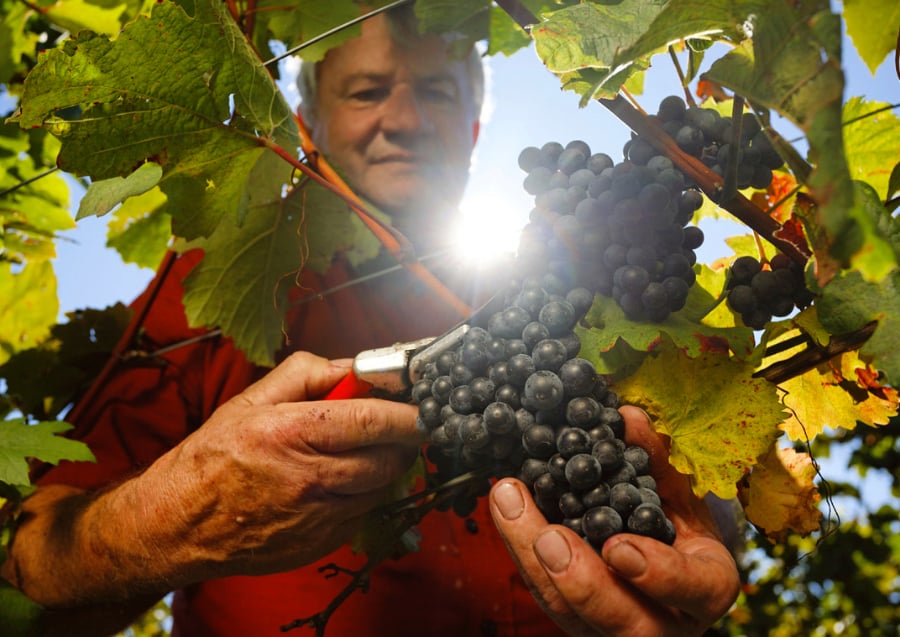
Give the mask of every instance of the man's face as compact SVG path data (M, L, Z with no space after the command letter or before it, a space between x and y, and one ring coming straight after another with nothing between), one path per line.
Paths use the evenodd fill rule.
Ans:
M362 35L328 52L318 69L317 120L312 134L316 143L343 174L356 192L392 216L394 223L414 240L428 231L427 224L442 226L433 214L457 207L466 183L475 136L476 117L464 61L449 58L445 44L438 36L429 36L399 45L390 37L386 21L380 16L364 22Z

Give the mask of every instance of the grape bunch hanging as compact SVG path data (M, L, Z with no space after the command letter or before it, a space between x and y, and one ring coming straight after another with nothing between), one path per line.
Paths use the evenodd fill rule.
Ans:
M702 203L702 193L690 187L681 171L667 157L640 150L641 140L637 137L627 145L628 159L617 163L604 153L593 154L585 142L576 139L565 146L557 142L525 148L519 155L519 166L528 173L523 182L525 190L534 196L534 208L522 233L518 254L525 268L539 268L543 263L553 273L574 285L579 285L615 299L629 319L659 322L683 307L696 276L692 266L696 261L696 250L703 243L703 232L689 223Z

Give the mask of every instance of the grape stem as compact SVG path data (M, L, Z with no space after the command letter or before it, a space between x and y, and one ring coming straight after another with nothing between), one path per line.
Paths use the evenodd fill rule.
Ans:
M682 85L685 101L690 107L696 106L693 96L688 87L688 83L686 79L685 74L678 59L677 55L672 45L668 45L668 52L674 67Z
M732 151L729 155L727 164L724 173L724 183L720 196L720 204L726 204L738 194L737 183L737 176L740 142L742 135L743 121L744 99L738 95L734 95L732 102L732 139L730 140Z

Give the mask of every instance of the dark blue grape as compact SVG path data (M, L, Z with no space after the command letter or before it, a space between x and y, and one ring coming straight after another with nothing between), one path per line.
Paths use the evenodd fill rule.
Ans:
M606 540L616 534L622 532L624 528L623 521L619 513L611 507L607 506L601 506L590 509L584 514L582 523L585 536L592 545L598 549L600 549Z
M599 461L595 457L588 453L579 453L568 459L565 470L565 476L572 489L580 491L592 489L600 483L602 475L602 468Z

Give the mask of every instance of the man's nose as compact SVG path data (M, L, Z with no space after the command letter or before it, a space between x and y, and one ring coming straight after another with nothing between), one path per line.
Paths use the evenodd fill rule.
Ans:
M431 122L424 104L412 86L407 84L399 84L394 87L388 100L384 103L383 128L387 133L405 133L425 131L431 129Z

